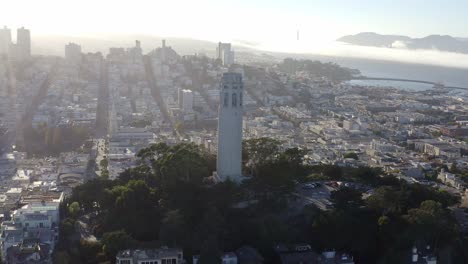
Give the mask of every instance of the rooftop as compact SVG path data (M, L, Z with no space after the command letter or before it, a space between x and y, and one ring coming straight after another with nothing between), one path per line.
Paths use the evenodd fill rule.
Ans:
M118 252L118 253L116 257L119 258L134 258L140 260L146 260L157 259L176 256L179 257L179 254L182 254L182 249L176 248L160 248L158 249L147 249L125 250Z

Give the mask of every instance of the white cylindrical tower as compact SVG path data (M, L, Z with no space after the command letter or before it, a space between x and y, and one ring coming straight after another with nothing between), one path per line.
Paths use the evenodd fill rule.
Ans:
M220 98L218 122L218 142L217 165L217 174L220 180L224 181L229 178L234 181L240 181L242 176L242 131L243 109L243 88L242 75L237 73L224 73L222 78L220 90Z

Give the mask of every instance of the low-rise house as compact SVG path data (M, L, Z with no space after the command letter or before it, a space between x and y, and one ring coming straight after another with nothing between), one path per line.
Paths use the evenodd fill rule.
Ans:
M116 256L116 264L180 264L185 263L183 257L183 253L182 249L176 248L171 248L164 247L156 249L141 249L129 250L131 249L120 251Z
M236 264L238 263L238 259L236 254L233 252L226 252L221 255L221 263L224 264ZM198 255L194 255L193 258L193 264L198 264L200 256Z
M464 188L464 182L458 177L454 174L447 172L443 169L442 169L437 178L443 182L445 184L453 187L459 190L463 190Z
M353 264L355 263L352 256L346 253L338 252L332 250L330 251L324 251L318 259L318 264Z
M256 249L252 247L248 246L243 246L235 251L238 261L239 264L260 264L264 263L264 259Z
M288 245L281 244L274 247L274 249L277 254L279 259L279 262L283 264L294 264L298 263L309 264L318 264L318 254L312 250L310 245L304 244L292 245L288 246Z
M437 264L437 257L435 256L433 251L432 251L430 246L422 247L418 247L414 246L411 251L411 263L414 264Z
M306 264L354 264L355 263L352 256L346 253L338 252L333 250L329 251L325 251L319 254L312 250L311 246L307 244L287 245L279 244L274 249L277 254L279 258L279 262L283 264L297 264L299 263Z
M36 239L25 239L20 243L9 248L6 253L6 263L16 263L20 264L25 263L46 264L53 263L51 258L52 254L52 250L49 244L43 243Z

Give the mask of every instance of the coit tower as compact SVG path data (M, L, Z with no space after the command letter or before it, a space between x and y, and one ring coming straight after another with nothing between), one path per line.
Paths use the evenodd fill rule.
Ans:
M238 73L224 73L222 77L220 91L220 100L218 118L218 141L217 164L217 175L220 181L224 181L230 179L237 182L241 181L242 173L242 131L243 109L243 88L242 75Z

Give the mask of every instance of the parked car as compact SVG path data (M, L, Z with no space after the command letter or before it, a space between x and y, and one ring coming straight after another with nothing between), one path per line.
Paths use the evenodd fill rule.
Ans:
M302 188L305 189L312 189L317 187L317 185L313 183L306 183L308 184L304 184Z

